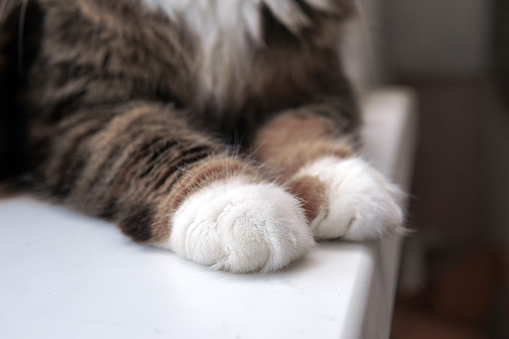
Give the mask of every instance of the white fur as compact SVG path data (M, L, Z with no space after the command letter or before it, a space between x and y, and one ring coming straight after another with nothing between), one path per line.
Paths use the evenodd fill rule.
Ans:
M341 237L345 239L358 241L378 239L385 235L393 233L400 233L404 230L402 225L404 217L401 205L403 194L397 187L389 182L386 178L360 158L340 159L333 157L325 157L306 166L297 173L296 177L308 175L319 178L325 185L327 189L328 208L320 211L317 217L313 220L312 225L313 232L317 238L328 239Z
M313 236L297 200L278 186L271 184L253 184L240 177L235 177L206 186L188 197L174 215L170 239L163 246L172 250L182 256L201 264L208 265L215 269L222 269L234 272L273 271L277 270L303 255L314 243Z
M183 21L188 28L198 37L201 48L201 57L197 66L199 70L199 95L215 97L220 104L226 95L232 97L231 89L226 88L226 84L236 83L241 84L250 61L250 47L248 39L261 44L260 9L263 3L269 8L276 18L293 31L309 24L309 20L293 0L143 0L151 9L161 9L177 22ZM320 9L325 10L330 7L330 0L304 0L310 5Z

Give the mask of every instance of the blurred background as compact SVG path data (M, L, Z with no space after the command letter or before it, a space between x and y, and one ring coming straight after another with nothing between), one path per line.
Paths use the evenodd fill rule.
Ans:
M347 67L361 93L381 85L405 85L414 88L419 98L419 138L409 215L410 226L418 231L406 240L391 338L509 338L509 268L508 264L509 232L509 0L360 0L363 23L349 25L345 50Z

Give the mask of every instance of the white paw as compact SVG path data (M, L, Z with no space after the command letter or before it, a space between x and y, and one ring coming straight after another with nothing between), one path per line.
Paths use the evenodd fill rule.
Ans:
M358 241L378 239L388 234L403 232L404 214L401 205L403 194L395 185L391 183L381 174L360 158L340 159L333 157L325 157L303 168L297 173L296 177L305 175L319 178L326 186L327 207L321 208L312 223L313 232L317 238L326 239L341 238Z
M275 271L303 255L315 242L298 200L278 186L271 184L253 184L240 177L214 183L199 190L188 197L175 213L168 247L178 254L198 263L211 266L215 269L222 269L234 272Z

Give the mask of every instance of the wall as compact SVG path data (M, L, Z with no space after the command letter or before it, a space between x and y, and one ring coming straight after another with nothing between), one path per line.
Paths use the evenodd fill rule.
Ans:
M385 43L384 47L386 63L395 77L427 77L476 76L483 73L486 69L488 56L489 34L489 20L490 2L486 0L384 0Z

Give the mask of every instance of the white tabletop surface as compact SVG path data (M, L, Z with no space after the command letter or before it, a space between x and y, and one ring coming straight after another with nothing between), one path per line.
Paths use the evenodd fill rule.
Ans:
M24 197L0 200L0 338L143 338L386 338L389 334L399 255L399 239L391 238L375 244L359 244L334 241L319 244L304 258L279 273L238 275L213 271L161 250L134 244L111 224ZM366 158L404 187L408 184L412 170L416 117L413 110L414 98L406 89L387 89L372 93L363 99L366 115Z

